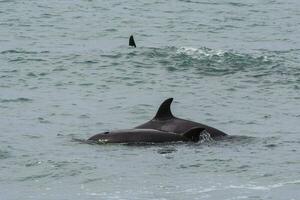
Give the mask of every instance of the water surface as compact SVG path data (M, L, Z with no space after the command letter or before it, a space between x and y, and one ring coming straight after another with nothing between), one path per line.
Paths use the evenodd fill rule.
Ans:
M161 199L297 199L300 194L299 120L300 96L300 22L299 2L295 0L249 1L222 0L218 1L111 1L82 0L26 1L0 0L0 171L0 197L7 200L20 199ZM177 144L136 146L126 145L90 145L81 143L73 139L85 139L96 133L113 129L134 127L152 118L161 102L168 97L175 97L171 108L176 116L204 123L221 130L233 136L224 140L192 144ZM127 47L128 36L134 34L138 48Z

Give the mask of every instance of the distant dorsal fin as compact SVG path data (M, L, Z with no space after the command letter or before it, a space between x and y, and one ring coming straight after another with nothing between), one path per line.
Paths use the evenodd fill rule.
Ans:
M170 107L173 100L173 98L168 98L170 99L166 99L160 106L154 118L154 119L161 120L165 120L169 119L174 118L174 117L171 111Z
M195 142L198 142L200 137L200 134L203 133L201 132L205 130L205 128L198 127L192 128L187 131L181 135Z
M136 45L132 34L129 39L129 46L131 46L136 47Z

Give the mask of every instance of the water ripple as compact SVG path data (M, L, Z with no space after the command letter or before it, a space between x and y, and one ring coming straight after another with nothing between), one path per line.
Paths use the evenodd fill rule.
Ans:
M0 159L5 159L10 157L10 153L7 151L0 150Z
M13 102L11 103L24 102L32 102L33 100L28 98L20 97L21 98L11 99L0 99L0 102L3 103L10 103Z

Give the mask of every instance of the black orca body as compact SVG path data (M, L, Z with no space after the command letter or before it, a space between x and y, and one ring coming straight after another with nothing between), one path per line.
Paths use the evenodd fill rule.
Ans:
M226 136L227 134L219 130L209 126L199 123L175 117L173 115L170 108L173 98L169 98L164 101L160 106L155 117L151 120L143 124L136 127L134 128L139 129L155 129L157 130L171 132L179 134L196 127L205 129L210 135L210 137L214 138L222 136Z
M186 132L181 134L177 134L170 132L161 131L152 129L127 129L101 133L95 135L89 138L88 141L93 141L101 144L104 143L128 143L126 144L135 143L159 143L168 142L187 141L191 141L195 142L199 141L200 136L204 130L203 128L196 128L189 130Z

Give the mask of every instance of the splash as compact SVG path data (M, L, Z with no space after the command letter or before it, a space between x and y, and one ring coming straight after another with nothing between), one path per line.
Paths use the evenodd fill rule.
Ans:
M203 131L202 132L200 136L199 141L201 143L208 142L212 142L215 140L211 137L210 133L209 133L205 130Z

